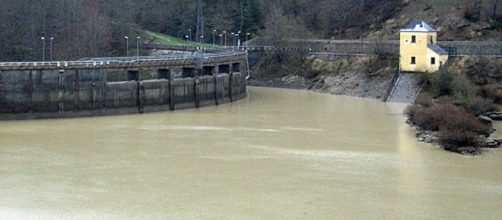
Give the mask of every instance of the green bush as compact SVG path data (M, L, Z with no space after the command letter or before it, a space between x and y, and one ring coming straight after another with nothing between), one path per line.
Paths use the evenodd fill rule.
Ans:
M473 95L473 89L472 85L469 80L465 77L446 68L442 68L439 72L432 75L428 81L429 81L426 85L426 89L435 97L448 96L452 96L460 100L467 99L468 97Z

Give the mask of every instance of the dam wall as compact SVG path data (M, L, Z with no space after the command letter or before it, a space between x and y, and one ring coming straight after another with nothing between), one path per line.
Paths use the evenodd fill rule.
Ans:
M201 67L196 59L181 60L169 60L99 61L86 61L87 65L81 62L73 63L20 63L0 65L0 119L26 119L94 116L168 111L222 104L238 100L246 97L246 82L247 70L245 63L245 54L239 53L230 56L207 58Z

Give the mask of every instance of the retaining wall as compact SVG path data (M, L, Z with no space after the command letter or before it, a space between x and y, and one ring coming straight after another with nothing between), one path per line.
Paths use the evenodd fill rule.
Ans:
M210 64L204 64L204 70L199 77L194 66L187 65L181 66L134 67L120 68L113 67L81 68L44 68L40 69L32 68L28 69L20 67L0 68L0 119L25 119L107 115L165 111L222 104L241 99L246 96L246 81L247 71L244 64L245 60L238 58Z

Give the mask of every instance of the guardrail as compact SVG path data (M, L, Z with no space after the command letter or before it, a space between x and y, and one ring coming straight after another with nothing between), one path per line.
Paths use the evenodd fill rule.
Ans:
M307 50L311 52L319 52L348 55L351 54L362 54L369 55L381 52L392 54L399 54L399 40L385 40L381 41L377 40L334 40L312 39L289 39L287 44L288 45L282 48L274 48L266 38L256 38L246 43L244 47L251 51L285 50ZM448 48L452 48L456 51L452 56L487 56L502 57L502 42L498 41L438 41L438 43L441 47Z
M194 53L190 55L182 54L174 56L150 56L128 57L108 57L86 58L81 60L73 61L36 62L0 62L0 70L25 69L50 69L73 68L87 68L106 67L110 68L117 67L129 67L150 66L177 63L196 63L201 59L205 62L216 62L225 61L231 59L242 59L247 56L246 51L227 51L221 50L216 52L200 54L198 53Z

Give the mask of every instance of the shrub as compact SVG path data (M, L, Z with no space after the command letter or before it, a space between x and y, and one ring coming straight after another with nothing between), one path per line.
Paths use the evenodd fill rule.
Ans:
M479 21L481 17L481 1L479 0L466 0L464 3L464 17L469 20L475 22Z
M411 122L425 130L438 131L444 120L447 116L453 109L459 108L450 104L446 105L434 105L430 107L424 107L417 105L413 105L407 108L406 112Z
M435 97L448 96L452 96L458 99L462 100L468 97L473 95L473 91L474 91L470 82L467 78L446 68L442 68L439 72L430 76L429 83L426 84L426 89Z
M493 100L494 103L498 104L502 104L502 87L501 89L498 85L490 84L492 85L487 85L482 87L479 91L478 94L483 97L487 99Z
M441 125L439 125L439 131L467 131L488 136L491 132L491 128L487 125L482 123L477 117L467 112L463 109L459 108L455 108L451 110L450 114L443 115Z
M472 113L475 115L481 115L490 112L498 111L498 107L494 104L492 100L485 99L481 97L475 97L475 98L467 100L466 102L462 103L462 105L467 111Z
M488 135L491 131L490 127L484 124L475 116L464 109L450 104L436 104L429 107L425 107L418 105L412 105L407 108L406 113L410 121L424 130L436 131L445 130L461 130L472 131L476 133Z
M438 141L441 146L447 150L457 152L459 152L458 148L465 147L476 147L480 145L481 141L478 135L475 133L471 131L455 130L445 130L439 132L439 136Z
M466 69L466 74L470 80L479 85L486 85L492 79L498 80L502 78L502 65L496 61L490 59L485 57L480 57L472 60L468 65Z
M432 105L433 99L431 95L427 93L421 93L417 98L415 101L415 104L425 107L431 107Z

